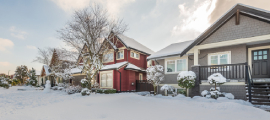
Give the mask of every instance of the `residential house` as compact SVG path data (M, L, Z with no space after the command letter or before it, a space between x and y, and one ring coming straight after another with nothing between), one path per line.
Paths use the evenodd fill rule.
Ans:
M126 36L122 34L120 34L109 40L113 43L113 42L117 42L117 44L110 44L112 45L112 46L109 52L103 55L103 61L104 67L99 71L99 75L97 76L97 80L100 85L100 88L113 88L117 90L118 92L129 91L135 91L136 89L136 80L146 80L147 59L147 57L153 53L155 53L153 51L135 40Z
M241 4L237 4L214 23L204 32L199 36L190 44L184 46L177 55L178 59L187 58L188 62L186 63L189 67L185 69L194 71L197 75L196 87L190 91L190 96L199 95L202 90L209 90L211 86L206 81L208 76L214 73L220 73L227 78L227 83L220 86L222 92L228 92L234 94L236 99L242 99L246 100L248 96L246 96L246 86L249 82L250 74L253 82L258 85L253 87L251 91L253 95L250 97L255 104L262 101L270 102L265 91L269 87L270 77L269 55L270 43L270 11L265 10ZM156 61L164 64L165 70L171 67L173 63L165 59L172 58L172 57L168 55ZM162 84L170 83L173 84L177 84L175 76L172 78L166 77L164 82ZM260 98L267 98L262 100L255 99L260 97L255 93L261 94ZM262 93L254 87L259 87L265 93ZM151 56L147 59L157 59ZM176 60L174 64L176 64Z

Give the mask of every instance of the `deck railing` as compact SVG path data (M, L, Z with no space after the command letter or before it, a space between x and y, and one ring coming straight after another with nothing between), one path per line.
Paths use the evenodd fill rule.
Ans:
M216 65L204 66L200 66L200 73L199 71L200 75L198 76L200 76L200 80L207 80L209 76L213 74L214 73L219 73L223 75L226 79L234 79L236 80L241 79L246 80L246 70L245 65L246 67L247 63L241 63L237 64L232 64Z

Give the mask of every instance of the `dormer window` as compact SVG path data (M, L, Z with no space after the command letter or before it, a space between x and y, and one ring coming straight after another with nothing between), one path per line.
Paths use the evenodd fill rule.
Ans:
M117 59L124 59L124 50L120 50L122 51L118 51L117 54Z
M132 50L131 55L131 57L137 59L139 59L139 53L133 52Z

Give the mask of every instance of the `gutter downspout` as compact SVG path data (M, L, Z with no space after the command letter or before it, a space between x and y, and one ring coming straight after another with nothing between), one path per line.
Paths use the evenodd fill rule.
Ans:
M120 76L120 93L121 91L121 73L118 69L117 71L119 72Z

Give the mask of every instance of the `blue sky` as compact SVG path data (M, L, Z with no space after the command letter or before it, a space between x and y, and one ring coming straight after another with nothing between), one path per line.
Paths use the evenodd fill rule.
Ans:
M72 12L77 9L81 9L95 2L105 7L112 16L116 17L123 18L129 29L125 34L129 37L133 38L153 50L157 51L172 43L194 39L208 27L217 19L233 6L237 3L241 3L269 10L268 5L270 4L269 0L257 0L255 1L245 0L168 0L0 0L0 73L5 73L7 74L10 69L10 74L13 74L17 66L22 65L27 65L29 69L32 67L40 71L43 64L32 62L38 52L37 48L52 47L64 47L65 45L61 40L57 39L57 34L56 30L62 29L66 22L70 20L72 16Z

